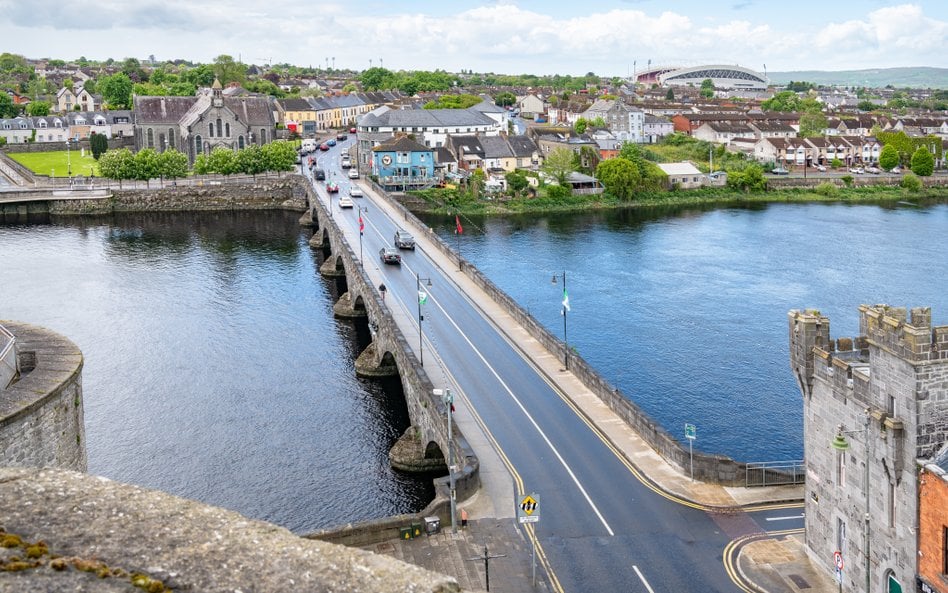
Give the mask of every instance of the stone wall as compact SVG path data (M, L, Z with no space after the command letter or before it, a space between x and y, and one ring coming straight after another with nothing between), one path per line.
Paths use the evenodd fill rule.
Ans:
M224 510L156 491L62 470L0 468L0 524L6 532L0 554L0 591L60 592L65 591L191 591L205 593L262 592L275 593L308 591L346 593L379 592L451 593L461 590L456 580L382 555L298 537L286 529ZM12 555L22 559L10 571Z
M85 471L87 466L81 380L83 357L77 346L63 336L42 328L22 323L3 321L3 325L16 336L18 357L20 361L20 377L6 389L0 390L0 465L19 467L54 467Z

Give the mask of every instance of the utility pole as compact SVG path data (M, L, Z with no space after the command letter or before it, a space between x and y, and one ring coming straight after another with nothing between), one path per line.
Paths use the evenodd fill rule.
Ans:
M483 560L485 567L485 577L486 591L489 592L490 591L489 568L489 560L493 558L497 558L506 557L506 554L489 555L487 546L485 544L483 556L479 557L469 558L468 560L476 561Z

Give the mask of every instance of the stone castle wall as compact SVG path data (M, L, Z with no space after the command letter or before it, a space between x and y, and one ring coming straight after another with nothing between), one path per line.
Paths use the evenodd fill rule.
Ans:
M22 323L3 321L3 325L16 336L21 376L6 389L0 390L0 465L16 467L54 467L83 471L87 469L81 378L83 358L77 346L63 336L39 327Z

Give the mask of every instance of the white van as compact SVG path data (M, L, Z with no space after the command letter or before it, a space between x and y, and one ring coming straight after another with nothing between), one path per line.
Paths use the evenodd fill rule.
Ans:
M315 139L303 139L301 146L301 151L305 154L314 152L317 148L317 144Z

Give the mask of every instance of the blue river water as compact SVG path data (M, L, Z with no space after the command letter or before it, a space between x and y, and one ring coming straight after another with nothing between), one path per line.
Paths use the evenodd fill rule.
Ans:
M248 212L129 215L0 223L0 317L38 324L66 335L82 348L89 472L233 509L301 532L421 509L434 495L428 478L409 478L389 468L387 450L409 424L398 382L365 381L354 377L353 361L368 339L364 327L332 318L332 304L342 287L318 276L319 255L311 250L293 212ZM802 454L802 402L788 369L787 310L816 307L831 318L833 336L856 335L860 302L932 307L935 323L948 324L947 263L948 206L898 207L781 204L768 206L464 220L461 252L557 335L563 335L562 282L551 285L552 275L566 273L570 307L567 319L569 344L679 439L685 422L697 424L696 448L746 461L800 458ZM454 246L454 218L428 220Z
M947 261L948 209L945 205L880 207L833 204L778 204L711 209L602 212L593 214L469 219L462 221L461 253L562 340L562 282L552 285L553 274L566 274L570 308L565 322L569 346L683 443L685 422L697 425L696 449L745 461L802 459L802 399L789 370L787 314L790 309L816 308L830 318L833 338L858 334L858 304L884 303L899 306L931 306L935 324L948 324ZM425 218L452 247L457 247L454 218Z

